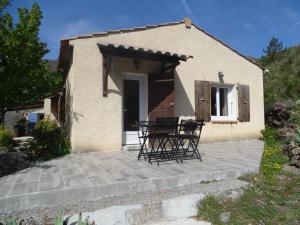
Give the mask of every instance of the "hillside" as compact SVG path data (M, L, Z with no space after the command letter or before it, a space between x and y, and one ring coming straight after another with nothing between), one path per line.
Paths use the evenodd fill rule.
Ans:
M57 70L58 60L56 59L51 60L53 59L46 59L47 62L48 60L49 70L52 72L56 72Z
M274 59L264 56L256 61L270 71L264 74L264 84L265 102L266 108L276 101L294 101L300 99L300 45L288 48L276 54Z

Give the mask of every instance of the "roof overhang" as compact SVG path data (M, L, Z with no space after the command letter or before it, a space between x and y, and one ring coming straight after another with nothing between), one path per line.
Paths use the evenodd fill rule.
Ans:
M128 58L139 59L162 62L162 66L166 63L172 63L171 67L175 68L179 63L179 61L186 61L190 58L193 58L193 56L189 55L174 53L167 51L157 50L125 45L121 44L105 43L98 43L98 46L103 56L103 96L107 98L108 92L108 75L112 61L112 57L124 57Z
M193 56L184 54L174 53L167 51L150 49L141 47L132 46L120 44L106 43L98 43L98 46L102 54L113 56L125 57L130 58L136 58L155 61L166 62L170 62L187 61L187 59L192 58L193 58Z

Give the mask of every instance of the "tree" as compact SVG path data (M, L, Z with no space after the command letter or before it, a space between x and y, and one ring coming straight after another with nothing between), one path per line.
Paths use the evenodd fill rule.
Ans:
M39 30L41 23L42 13L38 4L33 4L31 10L24 8L18 8L18 20L15 24L11 15L5 12L5 8L10 4L10 0L0 0L0 124L3 120L4 114L7 110L19 107L30 106L34 105L43 100L43 98L59 88L62 81L62 76L57 73L49 72L47 61L43 60L43 58L49 51L45 43L41 42L39 38Z
M283 46L282 42L280 42L278 38L274 37L272 37L267 47L267 49L263 49L263 51L267 57L269 57L272 61L275 58L276 54L277 54L283 50Z

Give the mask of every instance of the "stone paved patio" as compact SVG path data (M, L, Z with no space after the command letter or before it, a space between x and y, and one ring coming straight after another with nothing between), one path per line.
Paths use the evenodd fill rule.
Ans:
M150 165L143 160L137 161L137 152L133 151L129 152L93 152L77 154L72 154L64 157L39 164L34 167L29 168L12 175L0 178L0 213L23 209L30 207L48 206L66 203L78 200L90 199L108 196L119 195L125 193L166 188L205 181L235 178L246 173L252 173L258 171L260 161L263 148L263 142L252 140L247 141L231 142L204 144L200 145L200 151L202 155L203 163L196 159L184 161L184 164L177 164L176 161L162 162L159 167L156 164Z

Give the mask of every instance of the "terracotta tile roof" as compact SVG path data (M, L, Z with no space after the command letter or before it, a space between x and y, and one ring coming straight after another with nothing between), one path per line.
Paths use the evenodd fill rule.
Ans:
M100 48L103 47L107 47L115 49L123 49L137 51L143 53L147 53L161 55L169 56L178 58L183 61L185 61L190 58L194 58L192 57L194 56L188 55L166 51L151 49L147 48L121 44L111 43L100 42L98 45Z

